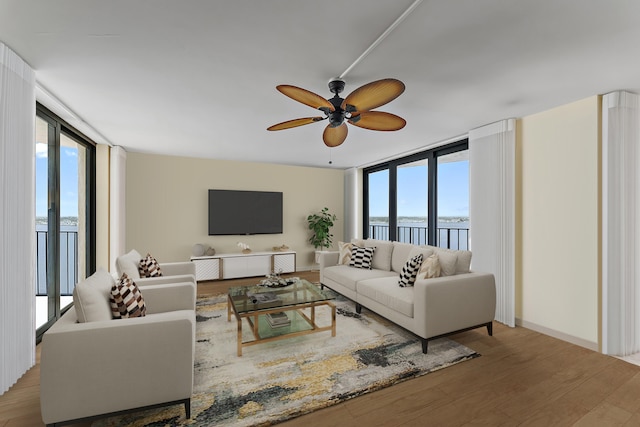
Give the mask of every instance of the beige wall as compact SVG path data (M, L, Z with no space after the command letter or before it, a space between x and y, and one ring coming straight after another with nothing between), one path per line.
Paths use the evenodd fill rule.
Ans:
M518 176L519 197L517 234L519 242L516 286L517 290L516 315L524 326L556 334L565 339L597 348L599 333L600 242L599 237L600 212L599 173L600 139L599 117L600 101L598 96L580 101L521 119L518 146Z
M306 270L312 267L314 249L307 241L309 237L306 220L307 215L321 209L325 206L338 215L338 221L332 231L334 235L334 246L343 236L343 217L344 174L342 170L178 157L133 153L127 153L126 222L126 250L134 248L140 252L149 252L160 261L182 261L190 259L192 247L196 242L211 245L219 253L238 253L237 241L245 242L255 251L271 250L273 246L285 244L297 252L297 270ZM284 207L283 234L243 236L208 236L208 189L258 190L263 191L282 191Z

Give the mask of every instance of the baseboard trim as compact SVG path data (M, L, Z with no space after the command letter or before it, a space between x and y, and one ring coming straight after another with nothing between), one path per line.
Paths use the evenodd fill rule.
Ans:
M516 326L520 326L564 341L586 348L593 351L599 352L599 348L598 343L593 342L580 338L561 332L527 321L525 321L519 318L516 318Z

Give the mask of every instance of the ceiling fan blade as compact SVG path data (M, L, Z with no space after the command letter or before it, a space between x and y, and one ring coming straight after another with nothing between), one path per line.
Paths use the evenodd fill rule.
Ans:
M405 89L405 85L400 81L396 79L387 78L369 83L360 87L347 96L342 103L342 108L348 112L361 111L367 111L381 106L393 100L403 93Z
M270 126L267 130L272 131L282 130L300 126L320 121L326 119L323 117L310 117L304 118L295 119L287 121Z
M352 125L367 129L379 131L395 131L401 129L406 125L406 121L402 118L396 115L387 112L371 111L364 111L351 117L348 121Z
M326 127L323 133L323 140L326 146L331 147L336 147L342 144L346 138L348 133L348 129L346 123L343 123L335 128L330 125Z
M335 110L334 106L326 99L316 94L305 89L290 85L279 85L275 88L285 95L297 101L316 109L323 108L328 108L330 112Z

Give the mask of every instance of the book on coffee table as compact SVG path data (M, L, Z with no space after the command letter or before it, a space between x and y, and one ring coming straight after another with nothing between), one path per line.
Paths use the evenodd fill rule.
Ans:
M281 327L290 325L291 322L288 316L283 312L279 312L275 313L269 313L265 316L268 322L271 327Z

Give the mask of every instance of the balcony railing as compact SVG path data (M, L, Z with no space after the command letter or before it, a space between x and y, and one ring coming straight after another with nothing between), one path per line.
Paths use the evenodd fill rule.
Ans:
M469 246L469 228L437 227L437 246L442 248L468 250ZM427 227L417 226L397 226L397 241L419 245L426 245L428 241ZM373 239L385 240L389 240L389 225L378 224L369 226L369 237Z
M60 291L62 296L71 296L78 278L78 233L74 230L69 231L60 231ZM48 235L48 231L36 230L36 278L35 282L36 292L36 296L47 296L47 277L48 253L47 249Z

